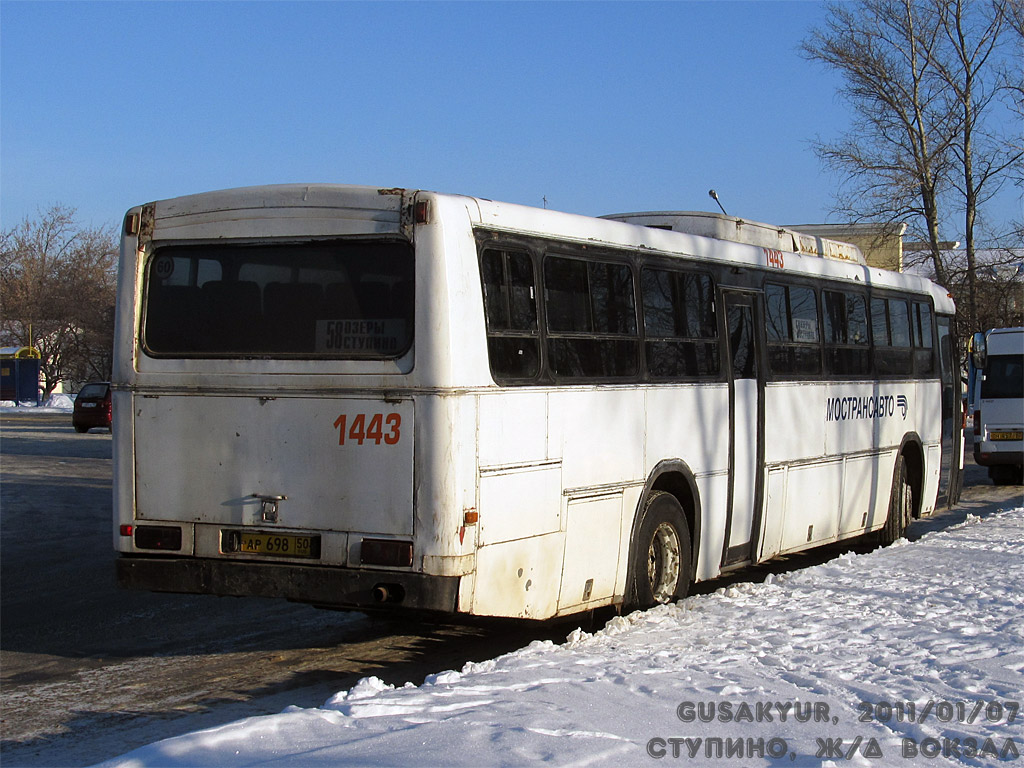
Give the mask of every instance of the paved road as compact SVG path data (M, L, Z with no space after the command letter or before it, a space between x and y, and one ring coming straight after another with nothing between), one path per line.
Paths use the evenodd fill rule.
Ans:
M150 594L117 590L113 577L110 434L97 431L77 436L67 415L27 414L0 415L0 735L3 766L87 765L165 737L251 715L275 713L290 704L313 707L365 676L375 675L390 683L421 682L425 675L508 652L539 638L562 640L566 627L465 627L373 620L360 614L332 613L278 601ZM999 508L1024 504L1020 487L995 488L980 468L970 466L962 505L913 525L910 538L959 522L967 513L987 515ZM835 552L821 551L732 577L741 580L756 579L760 573L805 566L835 556ZM721 583L701 585L702 592Z
M281 601L153 594L118 590L114 581L111 498L111 439L108 432L74 433L68 415L0 415L0 680L0 760L4 766L87 765L168 736L253 715L275 713L290 704L313 707L366 676L375 675L390 683L421 682L425 675L517 649L537 638L564 639L565 628L463 627L374 620L360 614L322 611Z

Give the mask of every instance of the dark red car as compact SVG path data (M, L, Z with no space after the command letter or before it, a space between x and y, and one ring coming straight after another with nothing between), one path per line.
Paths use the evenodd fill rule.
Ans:
M73 426L77 432L83 433L94 427L111 429L112 413L112 407L110 386L108 382L90 382L83 386L74 402L73 415Z

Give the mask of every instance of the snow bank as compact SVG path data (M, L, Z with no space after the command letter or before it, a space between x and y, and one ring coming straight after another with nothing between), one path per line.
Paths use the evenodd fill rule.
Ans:
M538 763L616 766L657 762L706 766L979 765L1012 763L1024 746L1024 621L1024 509L1016 509L949 529L865 555L848 554L823 565L618 618L593 635L576 629L562 646L542 641L499 658L431 676L421 686L392 687L371 676L316 709L289 708L278 715L253 718L151 744L102 765L107 766L291 766L518 765Z
M37 407L35 402L29 401L23 402L19 404L12 401L0 401L0 411L6 411L17 412L29 409L34 413L70 413L73 409L73 405L74 401L73 397L65 394L53 394L46 402Z

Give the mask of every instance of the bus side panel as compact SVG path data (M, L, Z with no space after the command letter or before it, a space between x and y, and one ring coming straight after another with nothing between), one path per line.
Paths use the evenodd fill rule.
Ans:
M767 431L766 462L769 468L762 557L798 550L882 526L886 517L895 452L907 434L920 431L925 450L922 515L932 512L938 477L933 454L926 446L938 444L938 383L931 381L891 381L832 384L771 384L766 391Z
M565 537L560 532L548 535L517 540L480 548L477 553L477 571L472 611L475 615L546 619L556 613Z
M937 498L941 476L942 461L941 459L942 449L941 445L928 445L925 450L925 475L924 480L925 484L922 503L921 516L926 516L933 513L937 504L941 503Z
M111 383L112 387L113 481L114 549L124 552L131 551L132 538L121 535L121 525L134 525L135 503L134 449L135 445L133 409L135 398L131 390L136 380L134 360L135 350L135 332L139 308L136 302L140 280L140 272L137 255L138 237L125 234L121 240L117 288L117 298ZM127 217L142 216L142 206L128 210Z
M908 411L907 424L912 423L922 441L924 465L921 479L923 485L920 512L921 517L930 515L934 512L941 478L942 464L941 454L942 448L942 385L940 381L921 380L916 383L916 388L913 413ZM960 456L954 456L952 462L960 464Z
M131 551L132 538L121 535L121 525L134 525L134 501L135 497L133 421L132 416L133 396L131 392L114 390L112 394L113 417L112 422L113 446L112 477L113 487L114 547L116 551Z
M782 545L783 525L785 521L786 484L787 472L785 467L778 467L766 470L766 484L762 540L760 554L757 560L762 561L772 558L780 552Z
M561 531L561 466L552 465L520 467L495 471L481 472L479 498L479 545L484 546Z
M727 385L702 384L692 386L651 388L646 393L646 447L645 466L649 471L661 461L668 459L681 459L696 474L722 470L728 467L729 403Z
M769 483L764 525L766 540L761 553L764 557L805 548L834 539L838 531L844 467L841 458L830 456L822 423L828 386L822 383L785 382L770 384L765 391L766 433L765 459Z
M475 396L458 395L454 396L420 396L416 401L415 529L414 550L422 554L424 571L433 575L462 575L472 570L474 564L472 555L477 544L479 527L473 519L479 506L477 482L478 472L476 456L477 410Z
M719 576L725 534L729 457L729 391L726 384L701 383L689 385L652 387L646 391L646 421L645 474L649 475L661 461L678 460L684 462L694 474L697 482L702 519L696 574L698 581ZM629 547L628 527L623 546ZM635 506L628 513L633 514Z
M884 477L885 473L878 470L880 466L888 466L888 462L880 462L876 454L846 458L843 491L843 506L839 529L841 536L881 526L885 521L887 514L891 480Z
M832 390L829 385L812 382L786 382L767 385L765 392L765 463L770 466L778 463L819 459L836 452L827 445L825 432L822 428L825 411L826 392Z
M551 458L561 458L563 462L563 488L567 490L625 482L644 482L644 422L634 417L645 407L645 393L637 388L618 388L607 391L570 389L549 394L549 454Z
M417 302L426 307L426 317L417 325L417 380L432 386L494 386L489 370L483 301L477 252L471 222L473 205L468 199L439 196L420 192L416 199L430 205L429 223L416 227L417 279Z
M701 504L701 538L695 575L696 581L701 581L716 578L721 575L722 555L724 549L729 489L729 474L727 468L712 473L696 475L696 482Z
M587 386L549 393L549 456L562 458L562 487L572 506L573 514L566 513L564 528L567 542L563 572L560 608L581 604L588 589L585 582L592 580L586 602L602 601L606 603L625 584L629 559L629 538L636 506L623 504L624 497L633 499L645 480L645 421L635 417L645 409L646 393L640 388L617 387L603 391ZM617 494L618 501L597 498L608 494ZM573 543L588 542L582 550Z
M836 539L839 520L839 501L842 489L844 463L840 457L832 460L789 467L787 482L787 506L782 537L782 552L795 551Z
M620 524L624 511L624 495L620 492L603 496L569 500L566 516L565 554L558 603L559 611L564 613L611 602L614 592L620 555ZM601 531L608 535L597 535Z
M553 458L548 452L547 435L547 393L507 389L491 395L481 395L479 399L479 463L481 468L489 468L530 463L534 464Z

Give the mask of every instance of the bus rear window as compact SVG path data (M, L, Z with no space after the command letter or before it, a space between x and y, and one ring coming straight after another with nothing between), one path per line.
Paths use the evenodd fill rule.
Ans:
M142 344L149 355L162 357L281 357L351 359L385 359L401 357L409 350L413 336L414 269L412 246L404 241L363 240L283 244L224 245L220 244L169 246L157 249L147 264Z
M981 399L1018 399L1024 397L1024 355L1014 355L990 355L985 367L981 385Z

